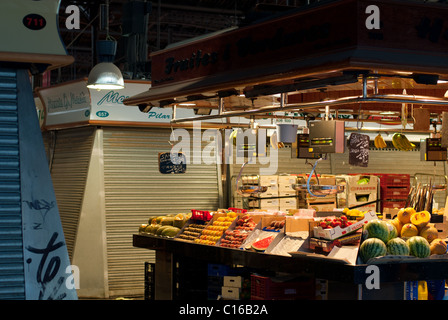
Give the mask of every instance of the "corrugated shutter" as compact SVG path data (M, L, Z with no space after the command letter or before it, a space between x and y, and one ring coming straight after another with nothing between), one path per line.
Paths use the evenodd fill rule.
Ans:
M82 205L88 170L90 158L92 150L94 133L95 128L90 127L59 130L54 136L56 140L54 146L54 152L52 156L51 171L52 179L54 187L67 247L70 259L72 258L74 246L76 239L79 218Z
M22 226L21 207L20 180L19 140L18 133L17 93L16 76L16 72L3 69L0 69L0 299L25 299Z
M188 212L192 209L212 210L218 208L218 177L216 165L195 164L188 164L186 174L160 174L158 170L158 152L169 152L171 148L168 142L171 131L164 129L104 128L104 139L103 143L107 250L109 288L111 296L128 294L143 293L144 289L143 274L145 261L154 262L154 252L143 249L133 248L132 243L132 234L138 232L138 225L147 223L149 215L173 214L183 212Z

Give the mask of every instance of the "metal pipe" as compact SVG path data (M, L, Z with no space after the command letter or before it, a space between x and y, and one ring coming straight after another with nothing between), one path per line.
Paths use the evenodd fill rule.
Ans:
M288 104L282 107L264 107L242 111L230 111L215 115L209 115L179 119L174 119L170 122L176 123L207 120L239 116L246 116L265 113L271 113L292 110L303 110L308 108L325 107L326 105L330 106L334 106L347 104L366 103L417 103L425 105L441 105L448 106L448 99L432 97L407 95L397 95L391 94L389 95L376 95L364 97L361 96L345 97L337 99L305 103L301 104Z

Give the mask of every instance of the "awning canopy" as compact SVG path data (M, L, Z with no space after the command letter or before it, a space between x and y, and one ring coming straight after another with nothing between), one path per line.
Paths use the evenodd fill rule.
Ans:
M448 104L444 96L448 86L443 80L448 80L448 47L447 30L444 20L448 13L448 6L441 4L381 0L371 1L344 0L316 4L271 20L233 30L156 52L152 56L152 87L147 91L124 100L125 105L168 107L221 108L224 100L225 112L219 113L224 116L232 111L254 113L265 115L273 110L262 106L272 106L272 99L279 101L279 95L283 93L291 110L323 108L317 103L323 100L346 99L333 104L334 108L346 108L351 104L363 103L363 110L388 110L401 107L402 101L419 103L439 114ZM379 29L371 29L368 22L380 18ZM384 99L384 95L397 95L402 93L405 88L408 96ZM376 11L370 11L366 8L373 5Z

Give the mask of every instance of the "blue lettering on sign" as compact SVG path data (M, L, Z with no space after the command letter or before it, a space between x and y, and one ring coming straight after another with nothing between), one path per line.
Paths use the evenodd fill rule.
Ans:
M168 120L170 119L170 115L164 115L163 113L159 113L152 111L148 113L148 118L159 119L164 119Z
M99 111L95 113L97 114L96 115L99 117L103 117L102 118L110 116L108 115L110 114L106 111Z

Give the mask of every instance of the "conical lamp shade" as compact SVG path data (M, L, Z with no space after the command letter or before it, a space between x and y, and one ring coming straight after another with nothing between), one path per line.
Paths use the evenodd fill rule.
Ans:
M124 88L124 80L122 75L120 69L111 62L99 62L91 71L88 78L87 85L88 88L100 90L103 89L120 89Z

